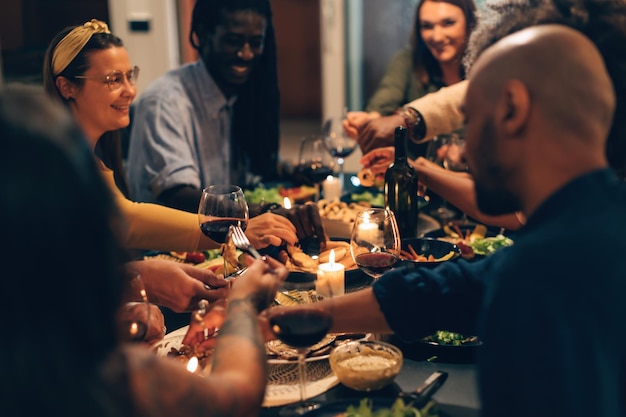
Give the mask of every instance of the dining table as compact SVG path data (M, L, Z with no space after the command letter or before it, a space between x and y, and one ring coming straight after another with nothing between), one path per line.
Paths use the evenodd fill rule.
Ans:
M403 352L403 364L399 374L391 384L379 390L367 392L357 391L338 383L328 390L316 396L309 398L312 402L322 405L338 402L352 403L354 399L373 398L396 398L401 391L410 392L415 390L432 374L437 371L442 371L448 373L448 377L444 384L433 395L440 417L475 417L480 415L480 403L477 384L476 364L473 357L450 357L443 360L434 359L430 351L414 344L407 344L398 340L393 336L383 336L382 339L399 347ZM281 405L276 407L263 407L259 416L264 417L280 416Z

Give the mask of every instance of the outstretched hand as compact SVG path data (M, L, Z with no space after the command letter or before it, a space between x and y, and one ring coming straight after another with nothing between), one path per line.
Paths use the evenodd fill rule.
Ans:
M383 147L374 149L361 157L360 162L364 169L370 169L374 175L384 174L388 168L390 164L394 162L395 152L394 147L391 146L387 147Z
M396 127L405 125L403 117L395 114L388 116L372 119L365 124L359 131L359 134L357 140L363 154L365 154L376 148L394 145L394 135Z

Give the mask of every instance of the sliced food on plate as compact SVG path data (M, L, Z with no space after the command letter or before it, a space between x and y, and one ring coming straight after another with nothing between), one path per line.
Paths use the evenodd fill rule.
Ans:
M485 256L490 255L502 248L513 245L514 241L506 235L504 230L489 228L483 224L469 225L459 225L451 223L452 224L445 225L442 229L425 234L428 237L434 237L454 243L461 249L461 256L466 259L472 259L476 256Z

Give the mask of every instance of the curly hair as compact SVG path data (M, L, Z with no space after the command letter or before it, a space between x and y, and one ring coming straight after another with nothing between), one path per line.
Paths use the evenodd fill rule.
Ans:
M609 164L621 178L626 178L626 2L619 0L509 0L505 2L493 0L486 3L479 14L477 27L471 35L464 59L464 65L467 72L483 51L503 37L530 26L544 24L562 24L577 30L587 36L596 46L602 55L613 83L617 101L613 122L607 142L606 154Z

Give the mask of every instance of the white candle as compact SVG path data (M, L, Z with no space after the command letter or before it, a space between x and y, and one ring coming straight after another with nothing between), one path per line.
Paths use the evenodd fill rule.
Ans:
M379 239L379 232L378 225L375 223L364 222L364 223L359 224L358 239L376 245Z
M341 182L338 178L330 175L322 182L323 195L326 200L340 199L342 191Z
M335 253L333 248L330 254L328 263L323 263L318 266L316 288L317 293L323 296L328 297L340 295L345 293L345 266L340 263L335 263Z

